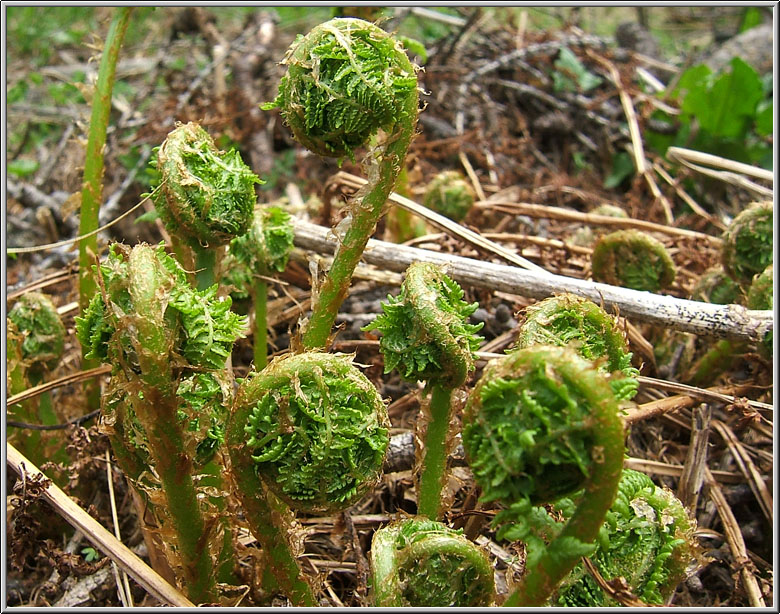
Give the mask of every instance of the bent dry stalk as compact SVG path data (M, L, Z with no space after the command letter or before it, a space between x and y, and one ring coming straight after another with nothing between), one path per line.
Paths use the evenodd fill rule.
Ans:
M436 266L424 263L413 263L408 269L398 297L388 296L388 302L382 304L383 313L363 329L381 331L380 349L385 361L385 374L397 369L403 379L414 382L425 381L430 400L424 414L427 424L423 447L418 488L418 513L435 520L441 516L441 496L446 474L446 463L452 440L449 427L451 418L451 400L454 391L465 383L467 376L474 368L474 353L483 339L475 334L484 324L470 325L466 320L478 307L477 303L468 304L463 299L464 291Z
M485 607L493 605L495 594L493 567L485 552L456 531L437 521L422 517L411 517L392 523L378 530L373 536L370 555L371 559L373 602L376 607Z
M289 70L280 82L278 95L273 103L262 105L264 109L277 108L299 142L317 155L335 157L354 156L354 150L366 145L382 131L368 157L368 185L350 205L350 221L339 242L335 257L325 279L313 300L312 313L301 338L305 349L326 348L340 304L345 298L355 269L400 174L409 145L414 134L418 111L417 68L409 60L400 42L373 24L359 19L337 18L315 27L305 36L299 36L291 46L284 61Z
M131 249L114 243L100 269L102 286L83 317L77 318L77 336L87 356L114 365L110 384L103 402L104 417L117 460L136 488L146 497L155 516L170 563L190 598L196 603L215 602L219 597L216 578L234 563L226 560L218 506L220 495L214 496L198 476L208 462L217 457L217 451L224 438L225 412L232 393L232 373L224 368L233 344L246 326L245 319L230 311L230 297L216 298L216 285L205 291L193 290L182 267L160 247L139 244Z
M273 561L270 570L279 586L297 605L315 605L312 592L297 562L289 537L290 528L284 525L274 497L264 497L265 488L295 510L318 514L343 510L352 505L377 484L389 439L389 421L384 403L371 382L353 365L349 356L314 352L275 357L262 372L253 372L241 382L227 425L227 439L233 477L251 530Z
M464 412L463 443L467 458L485 501L500 501L508 507L495 518L495 523L510 522L499 530L498 537L525 541L527 550L526 574L504 604L511 606L541 606L582 556L591 554L605 515L614 499L622 467L624 449L622 424L618 415L619 406L605 375L569 347L534 345L489 362L469 397ZM552 523L542 505L581 490L585 490L568 522L552 542L546 545L536 532L549 529Z

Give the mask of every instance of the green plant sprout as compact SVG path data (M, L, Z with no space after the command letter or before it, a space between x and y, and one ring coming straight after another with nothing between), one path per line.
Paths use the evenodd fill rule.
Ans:
M299 142L313 152L322 156L354 158L354 151L382 132L367 158L369 183L359 195L360 201L351 202L346 230L339 234L338 246L326 278L313 298L312 313L303 333L302 342L305 349L322 349L327 345L338 310L347 293L354 270L377 223L385 208L388 196L395 186L416 126L418 107L417 69L408 59L401 43L375 25L359 19L335 18L314 28L305 36L300 36L293 42L284 60L289 70L280 82L278 95L274 102L264 105L264 109L277 108Z
M725 272L746 289L752 283L753 277L764 271L767 266L773 262L774 245L773 240L773 205L772 201L753 202L735 217L723 235L722 262Z
M746 305L748 309L773 310L773 264L769 264L763 272L755 276L751 285L748 291ZM766 358L771 358L773 353L773 334L770 330L764 336L759 346L759 350Z
M477 303L468 304L463 299L464 291L437 266L428 263L416 262L409 266L398 297L388 296L388 302L382 304L383 313L363 329L381 331L380 348L385 364L385 374L396 368L402 378L410 382L425 381L430 400L425 413L427 425L423 448L418 489L418 513L436 520L441 516L441 495L446 475L446 465L452 437L450 432L452 393L465 383L467 376L474 368L474 353L483 339L475 334L484 324L468 324L467 319L478 307Z
M589 225L584 225L576 230L571 237L570 241L574 244L580 246L591 246L597 238L608 233L602 228L595 228ZM625 210L618 206L607 203L602 203L588 212L589 214L628 219L629 217ZM631 163L631 170L633 173L633 163Z
M619 417L619 405L604 373L570 347L535 345L490 361L469 396L464 410L462 439L467 459L485 501L499 501L508 507L497 515L494 522L501 526L497 537L526 542L526 573L504 603L508 606L543 606L557 586L583 556L591 555L606 513L614 500L622 468L624 449L623 425ZM563 529L548 545L536 532L549 529L551 522L543 506L582 489L584 493Z
M646 233L632 229L616 231L599 238L594 246L591 261L593 279L596 281L638 290L657 292L670 286L676 275L676 268L664 245L658 240Z
M153 197L156 209L170 234L177 257L185 268L196 271L196 287L202 291L215 284L224 249L219 250L234 238L243 235L249 229L257 200L254 185L264 183L243 161L238 151L234 149L226 152L218 150L211 136L198 124L192 122L175 127L158 149L155 164L161 178Z
M709 269L700 277L691 293L690 299L693 300L715 304L741 304L744 300L744 296L739 284L725 272L722 266L718 265Z
M217 285L201 292L192 288L182 267L161 246L137 245L131 249L115 243L100 268L101 292L94 297L85 315L76 320L76 334L87 356L113 365L111 380L103 401L103 411L116 459L133 484L147 498L162 535L168 561L194 603L213 602L219 597L217 582L233 562L224 560L225 546L219 508L206 483L198 483L204 466L212 459L223 441L225 416L232 392L232 372L224 368L235 340L242 335L247 320L230 311L230 297L216 298Z
M609 582L621 576L633 594L645 603L652 605L664 605L686 575L688 564L698 556L693 533L695 525L680 501L670 490L656 486L646 474L629 469L624 469L618 487L617 496L606 516L597 541L597 549L590 559L602 577ZM547 605L553 606L601 608L618 604L602 590L580 562L562 583ZM573 498L558 502L555 507L565 518L569 516L575 505Z
M353 365L349 356L305 351L274 358L262 372L252 372L240 384L228 422L226 435L234 482L251 530L272 560L271 571L280 587L298 605L315 605L311 591L290 547L288 532L274 498L278 498L295 510L317 514L344 510L356 502L378 483L389 440L389 422L385 405L372 383ZM266 487L275 496L266 498L264 494Z
M596 362L600 370L610 374L610 384L618 400L629 400L637 394L639 371L631 365L632 353L628 351L628 344L625 333L618 328L616 318L611 317L600 307L591 301L570 293L565 293L542 300L526 309L526 319L520 329L516 343L512 351L538 344L562 346L572 345L582 357Z
M412 517L394 522L376 531L373 538L370 555L373 590L373 602L376 607L486 607L494 604L495 592L493 568L485 552L462 535L461 531L452 530L440 522L423 517Z
M427 186L423 201L424 205L438 213L458 222L464 219L473 205L476 197L473 188L463 175L457 171L443 171L434 177Z
M285 270L293 244L294 234L290 214L279 207L260 207L255 209L252 224L247 233L232 240L229 249L229 254L235 263L231 270L226 271L228 277L241 286L250 288L255 310L254 329L254 368L259 371L266 367L268 354L267 341L267 297L268 291L267 278Z
M58 366L62 358L67 331L57 310L49 297L39 292L29 292L19 297L7 314L8 388L11 395L19 394L28 388L43 383L47 374ZM50 393L44 392L37 397L8 407L9 415L24 422L51 425L58 423L58 419L53 407ZM37 464L53 458L43 449L40 431L25 432L23 438L12 432L12 438L22 452Z

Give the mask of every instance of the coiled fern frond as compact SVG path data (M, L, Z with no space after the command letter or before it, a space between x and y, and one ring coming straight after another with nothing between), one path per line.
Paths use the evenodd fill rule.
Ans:
M664 245L649 234L632 229L614 231L599 238L593 249L592 258L592 272L594 280L605 283L643 291L657 292L671 285L676 276L676 268Z
M351 362L348 356L312 352L275 358L260 373L253 373L240 384L228 426L228 438L233 468L239 484L244 473L256 474L280 498L293 508L312 513L326 513L347 508L377 484L389 439L389 422L384 404L375 387ZM243 492L242 497L257 496Z
M463 536L461 531L454 530L439 522L422 517L411 517L392 523L378 530L372 539L371 560L374 603L377 607L483 607L492 605L495 597L493 568L485 552Z
M354 156L354 150L364 145L379 129L390 130L395 124L413 121L405 101L416 96L417 84L415 69L408 59L401 44L372 23L360 19L336 18L315 27L305 36L299 35L291 46L283 62L288 68L287 75L281 79L278 95L274 102L264 105L264 109L279 108L284 119L299 142L318 155L334 157Z
M735 217L723 235L723 244L721 257L724 268L729 275L744 287L750 285L754 276L761 273L773 260L774 247L773 238L773 202L771 200L752 203Z

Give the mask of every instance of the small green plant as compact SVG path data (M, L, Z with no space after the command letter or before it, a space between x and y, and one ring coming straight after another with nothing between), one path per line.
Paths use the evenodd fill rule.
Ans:
M352 505L378 483L389 438L389 423L385 406L375 387L351 362L348 356L313 352L276 357L261 373L253 372L241 382L227 425L227 441L233 477L250 529L272 559L270 571L283 591L298 605L315 605L311 590L297 563L289 541L289 527L285 526L277 497L296 510L319 514L343 510ZM265 488L274 494L266 497Z
M217 285L202 291L193 289L183 268L162 248L141 244L130 249L114 243L105 262L100 265L101 292L94 297L85 314L76 320L76 333L87 357L113 364L111 380L102 404L113 450L122 469L148 501L165 541L167 559L193 601L200 603L217 601L220 575L232 566L218 520L221 513L201 474L224 440L224 425L232 391L232 373L224 368L235 340L242 335L247 320L230 311L230 297L216 298Z
M188 269L196 269L197 288L203 290L214 284L224 250L219 249L249 229L257 200L254 185L264 183L244 163L238 151L234 149L226 152L218 150L211 136L198 124L191 122L176 127L158 149L155 165L160 175L160 181L153 198L157 210L171 236L178 259Z
M773 240L773 201L762 201L753 203L737 215L723 234L722 263L725 271L736 281L745 288L751 284L754 276L761 273L773 260L774 245Z
M434 177L427 186L423 202L425 206L457 222L462 221L470 210L475 200L474 190L464 176L457 171L443 171Z
M485 552L463 536L461 531L456 531L439 522L423 517L411 517L392 523L378 530L374 535L371 548L371 562L374 606L379 607L485 607L493 605L495 594L493 568Z
M739 285L733 278L726 274L722 266L718 265L709 269L700 277L691 293L690 299L693 300L715 304L741 304L744 300L743 293Z
M418 110L417 68L411 64L399 42L375 25L359 19L336 18L314 28L305 36L299 36L291 46L284 61L289 70L281 81L277 98L263 109L277 108L299 142L317 155L335 157L354 156L354 151L382 132L368 158L370 183L360 195L360 202L351 203L349 222L345 232L341 233L332 265L313 302L311 317L303 333L303 346L308 349L324 348L327 344L338 310L346 295L352 275L369 238L385 208L388 195L394 188L415 129Z
M664 605L679 584L686 576L687 565L698 556L693 533L695 526L680 500L669 490L656 486L647 475L630 469L624 469L620 479L616 498L606 516L598 537L596 550L590 559L604 580L611 581L619 577L624 579L632 593L648 605ZM551 606L565 607L600 608L617 605L599 586L580 562L562 583L549 602ZM572 512L576 501L575 497L557 502L555 508L566 519Z
M255 209L252 224L247 233L232 240L229 249L234 265L226 268L226 276L243 291L247 287L252 296L255 310L254 329L254 368L261 371L267 363L267 324L266 309L268 288L266 279L285 270L293 244L294 235L290 214L279 207L261 207Z
M619 415L619 405L606 376L570 347L535 345L490 361L469 396L464 410L462 440L468 462L485 501L499 501L507 507L495 517L499 538L524 541L526 545L526 573L506 601L507 606L542 606L583 555L592 555L603 520L615 497L624 455L623 428ZM563 529L548 544L539 534L549 530L551 522L543 506L581 490L585 491Z
M583 357L596 363L599 369L611 375L610 383L618 400L629 400L635 396L638 389L638 370L631 365L632 355L629 351L625 333L619 329L615 318L611 317L601 308L590 300L568 293L564 293L541 301L527 308L525 321L520 329L514 350L539 344L561 346L571 345Z
M630 229L612 232L598 239L593 249L591 263L593 279L596 281L638 290L657 292L670 286L676 275L676 268L664 245L658 240L644 232Z
M773 264L769 264L763 272L755 276L751 285L748 291L746 306L750 309L754 309L769 310L773 309ZM758 348L766 357L771 358L773 353L773 334L770 330L765 335Z
M454 391L464 384L469 373L474 367L474 354L482 339L475 334L483 325L468 324L467 319L478 307L477 303L468 304L463 299L464 291L436 266L428 263L417 262L409 266L398 297L388 296L388 302L382 304L383 313L363 329L381 331L380 350L384 357L386 374L396 368L403 379L414 382L425 381L427 385L426 393L430 393L430 401L426 408L427 428L423 447L418 494L418 513L436 520L441 514L441 494L446 473L446 463L452 437L448 436L451 417L451 399Z

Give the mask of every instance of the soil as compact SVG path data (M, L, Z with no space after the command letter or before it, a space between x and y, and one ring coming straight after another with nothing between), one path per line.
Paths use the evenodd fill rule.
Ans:
M622 44L641 41L641 54L565 23L555 30L529 31L483 19L481 11L462 8L463 23L430 47L420 79L424 105L407 162L406 196L421 203L426 183L440 170L459 169L477 189L478 202L461 224L510 248L550 273L589 280L592 241L605 227L516 212L497 203L531 203L585 214L603 203L620 206L630 218L652 222L677 267L676 280L662 293L688 299L700 275L721 262L717 242L662 232L664 225L719 238L728 222L756 196L742 187L709 179L643 148L652 181L634 173L606 189L617 152L636 154L620 93L629 95L641 134L648 128L656 98L644 93L637 69L646 69L664 82L672 81L679 70L663 58L648 58L659 49L625 28ZM340 222L351 188L332 179L339 170L363 176L360 163L322 159L298 146L276 112L261 111L257 104L274 98L284 67L278 64L292 38L267 12L252 12L235 32L217 31L207 9L167 11L157 36L167 41L160 49L135 50L117 76L135 85L134 96L116 103L106 148L102 223L118 220L98 236L102 251L113 241L158 243L169 238L160 222L135 222L150 203L122 219L148 189L144 161L177 122L196 121L240 150L245 161L268 183L258 190L261 202L283 204L296 215L329 228ZM745 344L723 370L700 387L740 386L735 399L690 403L630 425L626 452L659 484L686 495L702 554L669 603L688 608L755 605L754 585L767 605L773 604L773 414L772 360ZM381 301L398 291L399 274L370 270L356 279L339 315L332 350L351 353L388 402L394 445L381 486L345 513L323 518L298 514L305 535L306 571L318 577L322 606L370 606L365 567L373 531L398 515L415 513L413 435L420 410L421 390L384 371L376 337L361 328L381 312ZM71 244L6 258L8 308L19 295L37 288L53 298L68 329L64 358L47 379L66 378L51 394L58 420L65 428L41 431L41 454L32 460L107 529L114 530L105 461L109 445L98 415L83 421L87 405L82 384L66 379L81 369L81 349L73 333L78 299L76 248ZM121 606L107 556L88 561L90 542L51 510L35 480L23 482L9 469L6 482L6 596L8 606ZM40 156L51 164L29 179L8 181L7 244L17 248L52 243L76 236L85 125L63 114L61 138L43 142ZM717 340L632 320L629 338L636 365L647 378L634 402L641 405L680 393L663 384L685 383L691 356L700 357ZM501 577L508 572L507 557L524 558L521 543L497 542L489 523L498 507L481 503L460 447L452 455L451 501L444 521L496 546L490 554ZM306 312L312 255L299 248L269 294L270 342L275 354L287 351ZM471 321L484 323L485 351L500 353L511 346L532 297L464 286L467 300L480 303ZM111 478L122 541L149 562L141 523L124 475L112 464ZM556 89L552 77L562 48L570 50L601 83L592 90ZM429 225L427 236L406 241L418 247L498 263L498 257ZM231 361L237 378L247 374L252 358L252 335L235 343ZM129 584L135 605L160 605L131 579ZM387 217L380 222L374 238L396 241ZM8 427L10 441L22 442L33 432L30 428ZM716 482L690 487L705 466ZM222 70L210 63L219 50L228 48ZM486 360L479 360L469 383L478 379ZM734 549L734 539L744 542L747 559ZM172 66L171 57L184 57L184 68ZM695 195L699 208L691 209L685 195ZM251 314L250 306L237 301L235 308ZM67 68L69 56L59 56L60 69ZM718 504L718 491L724 496L727 510ZM691 453L703 446L703 459Z

